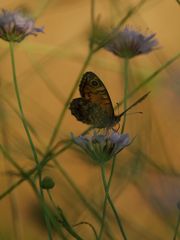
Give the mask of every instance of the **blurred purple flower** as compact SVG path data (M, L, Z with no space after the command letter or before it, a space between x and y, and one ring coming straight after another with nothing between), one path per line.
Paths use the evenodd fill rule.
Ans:
M82 148L95 162L102 163L109 161L110 159L114 157L122 150L131 143L130 139L128 134L120 134L116 132L114 132L109 135L98 134L94 132L93 136L83 136L75 137L72 135L74 142Z
M36 36L39 32L43 32L43 28L36 28L35 26L35 22L33 19L23 15L22 13L18 12L11 12L6 10L2 10L2 11L0 14L0 38L4 39L3 40L15 42L20 42L26 37L29 35L33 35Z
M147 35L141 33L137 31L127 27L123 29L125 30L120 31L105 44L104 48L109 51L122 58L131 58L136 56L139 55L148 53L152 51L158 47L158 41L153 37L155 37L155 33L154 33Z

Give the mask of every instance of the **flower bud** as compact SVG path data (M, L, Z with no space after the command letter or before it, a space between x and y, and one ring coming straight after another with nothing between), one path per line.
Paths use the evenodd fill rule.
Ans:
M53 188L55 186L55 182L54 181L51 177L47 176L46 177L45 176L41 182L41 188L48 190Z

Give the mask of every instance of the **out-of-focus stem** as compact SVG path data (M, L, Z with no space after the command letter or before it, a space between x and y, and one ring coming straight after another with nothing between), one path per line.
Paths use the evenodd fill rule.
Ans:
M125 111L127 107L127 103L128 89L128 70L129 60L130 59L126 58L124 60L124 99L123 103L124 107L124 111ZM121 131L121 133L125 133L124 132L126 121L126 111L123 116L123 121Z

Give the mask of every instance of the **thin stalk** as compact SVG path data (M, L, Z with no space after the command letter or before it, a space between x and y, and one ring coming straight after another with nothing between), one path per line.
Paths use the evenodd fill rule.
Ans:
M92 33L94 33L95 23L95 0L91 0L91 23Z
M179 214L176 226L174 235L173 240L177 240L178 232L178 231L180 224L180 212L179 210Z
M44 203L42 206L43 211L44 209L43 213L46 225L47 226L48 240L52 240L53 239L52 234L52 228L50 220L48 214L47 216L47 211L46 206ZM40 188L40 196L42 201L44 201L44 195L43 190L44 189Z
M17 100L19 109L21 115L21 119L27 136L29 143L30 144L34 159L36 162L37 165L39 161L38 158L35 147L32 140L29 130L28 125L25 118L23 107L21 101L21 99L19 91L18 82L17 84L16 70L14 54L14 51L13 42L9 41L9 45L11 58L12 69L13 79L15 90Z
M111 199L110 195L109 194L108 188L108 184L106 180L105 168L102 168L102 178L105 192L107 196L108 201L111 207L116 219L118 225L121 233L123 237L124 240L128 240L128 239L125 232L120 218L117 212L113 202Z
M64 177L69 184L78 196L82 202L91 212L97 219L100 222L104 221L102 219L102 218L99 213L93 206L93 205L89 203L85 196L82 194L80 190L76 185L71 178L66 172L60 164L56 159L54 159L54 163L56 167ZM109 228L106 228L107 236L112 240L113 238ZM111 178L112 177L110 177L109 182Z
M128 93L128 80L129 76L128 75L128 70L129 60L130 59L126 58L124 60L124 99L123 103L124 107L124 112L127 108L127 101L128 97L127 99ZM124 132L126 121L126 113L127 115L126 111L123 116L123 122L122 124L121 133L125 133Z
M36 19L42 14L44 13L45 9L47 9L48 6L51 1L49 0L43 0L45 1L36 2L40 5L35 8L36 10L33 15L33 18Z
M63 220L65 220L65 221L64 225L63 223L61 223L66 230L74 237L76 237L76 239L83 240L80 236L76 233L68 222L63 213L62 217L63 215ZM47 192L50 200L52 204L55 209L55 211L57 211L57 207L53 199L50 191L48 190ZM66 238L64 235L63 237L66 239Z
M50 190L47 190L47 193L51 203L52 203L52 205L54 208L57 213L57 207L55 203L51 194ZM69 240L67 238L62 231L60 227L59 230L60 234L61 232L61 237L65 240Z
M58 232L59 225L58 227L57 221L54 217L53 213L51 211L47 205L42 197L41 192L40 194L35 184L30 177L30 175L28 172L24 171L21 167L9 154L0 144L0 150L9 162L13 165L23 178L27 180L30 184L31 185L34 192L38 198L42 207L45 219L47 225L48 235L48 239L51 240L52 240L52 231L51 224L53 224L53 225L56 229ZM47 221L48 218L48 223Z
M26 174L28 173L24 171L23 168L21 168L19 164L12 158L6 150L6 148L5 150L1 144L0 146L0 150L3 154L6 159L17 169L20 174L24 179L28 180L33 189L36 194L37 192L37 191L36 187L34 183L30 177L30 175Z
M128 94L127 98L130 98L131 97L137 92L144 87L149 83L160 73L173 63L179 58L180 58L180 53L178 53L166 62L163 64L155 71L148 77L144 80L136 87ZM124 98L119 104L121 105L124 101Z
M25 181L25 178L22 178L13 184L7 189L2 193L0 195L0 200L1 200L11 193L12 191L13 193L13 189L14 190L19 186L21 186L19 185Z
M78 240L82 240L84 239L75 232L77 231L74 231L73 227L70 225L62 210L59 208L59 214L60 218L59 221L68 233L76 239Z
M18 209L16 194L17 193L12 193L9 195L9 199L11 214L11 218L13 226L13 229L14 239L19 240L23 239L22 238L22 224L20 221L20 215ZM7 151L8 153L10 149L8 138L8 126L9 128L8 121L6 115L6 111L3 100L2 102L1 100L0 105L1 119L1 123L2 145L6 147ZM4 172L7 173L8 171L8 167L6 158L4 156L2 163L4 167ZM14 179L13 178L10 174L8 177L7 175L7 187L11 186L13 182ZM1 95L2 97L2 94Z
M99 240L102 238L102 235L104 227L106 214L107 202L108 198L108 194L107 194L109 191L110 187L113 174L115 165L115 158L114 156L112 163L112 165L110 175L107 186L107 189L105 189L105 196L103 204L103 211L102 218L101 227L99 232L98 239ZM105 167L103 163L101 166L101 171L102 179L104 174L105 176Z
M1 200L13 191L18 186L26 180L26 178L22 177L24 178L22 178L15 183L2 193L0 195L0 200ZM42 171L43 167L55 156L46 156L48 157L44 157L40 163L40 168ZM34 168L27 173L27 174L29 177L37 172L38 174L39 172L39 167L36 167ZM71 142L69 143L62 148L62 149L58 151L58 154L60 154L69 148L73 143Z
M68 108L72 98L75 92L78 87L81 77L88 65L90 61L93 54L93 51L89 51L89 52L80 72L70 93L64 105L64 107L61 113L60 114L56 124L54 128L48 145L47 148L46 152L48 152L48 151L54 142L55 139L59 131L59 129L64 118L66 112Z
M77 227L84 224L90 227L94 234L96 240L98 240L98 236L95 228L91 223L85 221L81 221L83 222L80 222L76 224L73 225L73 227Z
M21 100L18 84L16 74L16 68L15 64L14 51L13 42L9 41L9 45L11 58L12 69L13 79L15 90L17 100L20 113L22 122L28 139L32 152L34 159L37 165L38 170L39 168L39 162L35 147L30 133L27 121L26 121L24 112ZM46 215L47 211L43 211L45 219L47 225L48 233L48 239L51 240L52 240L52 236L49 223L48 216ZM42 206L44 210L44 204L41 203L43 203L44 199L42 190L40 185L41 181L41 172L40 170L38 176L39 178L40 194L37 195L40 197L40 202L42 205ZM31 182L31 184L33 187L34 189L35 185L35 184Z
M47 193L50 200L55 210L57 209L57 207L52 197L50 190L47 190Z
M131 16L135 14L146 1L147 0L142 0L128 11L127 12L123 18L119 21L115 27L109 34L106 39L101 42L94 50L95 53L97 51L106 45L117 33L118 31L125 23Z
M91 20L91 31L90 46L89 44L90 49L93 49L94 38L95 24L95 0L91 0L91 6L90 10Z

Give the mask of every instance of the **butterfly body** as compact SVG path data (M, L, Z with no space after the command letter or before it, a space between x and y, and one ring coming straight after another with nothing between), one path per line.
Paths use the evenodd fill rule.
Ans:
M78 120L84 123L91 125L96 128L110 128L112 127L120 121L120 114L119 116L115 116L114 111L110 97L107 90L102 81L98 78L96 74L92 72L86 72L83 76L80 84L79 89L81 97L79 98L73 99L71 103L70 104L70 108L71 112L76 118Z

